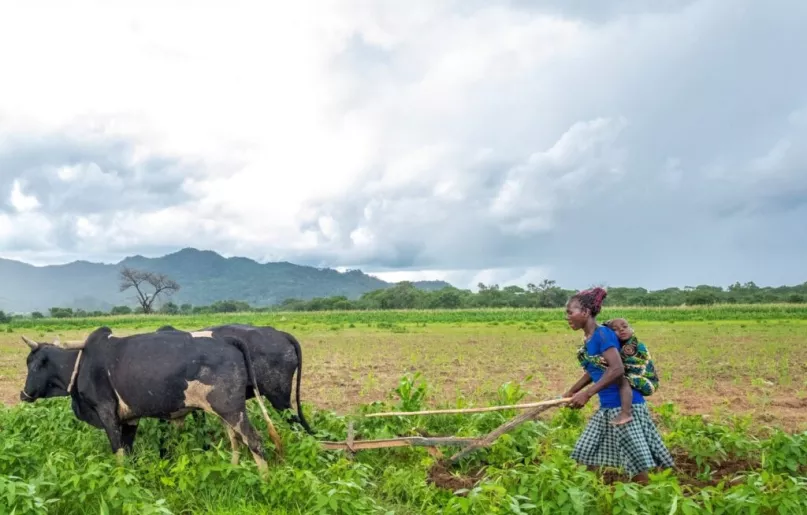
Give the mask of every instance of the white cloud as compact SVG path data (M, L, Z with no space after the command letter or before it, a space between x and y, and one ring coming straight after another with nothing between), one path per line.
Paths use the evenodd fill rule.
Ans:
M0 199L0 252L42 263L74 258L113 259L151 249L199 247L261 259L284 259L316 265L355 267L403 277L452 277L465 287L477 282L538 281L550 272L564 285L585 285L596 280L647 285L707 281L801 282L791 255L806 250L780 228L782 212L803 210L807 165L804 96L807 72L794 64L807 48L807 7L798 3L739 0L687 0L648 4L626 0L575 8L564 2L438 0L363 3L330 1L284 3L140 3L122 6L101 2L0 6L0 66L8 79L0 82ZM746 257L742 235L749 223L765 234L776 254L756 255L770 264L763 269ZM696 265L688 249L701 249ZM626 251L619 234L637 250ZM664 262L664 273L649 265Z
M621 172L620 153L616 145L616 139L626 124L624 120L597 119L588 122L576 123L548 150L530 155L527 160L508 171L506 180L492 202L490 213L502 223L502 230L527 233L553 229L553 216L565 206L571 205L581 189L617 179Z
M22 191L22 187L19 180L14 180L10 200L10 201L14 208L19 212L23 212L30 211L40 206L39 202L35 196L27 195Z

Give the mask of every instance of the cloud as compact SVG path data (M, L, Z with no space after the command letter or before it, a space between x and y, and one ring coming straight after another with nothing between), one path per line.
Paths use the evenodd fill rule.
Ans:
M114 221L127 216L140 217L146 212L157 211L186 203L191 199L183 184L202 172L179 158L138 154L134 141L108 136L104 134L71 134L69 128L63 131L39 133L17 132L4 134L0 155L0 215L5 227L0 233L0 241L6 251L41 251L56 248L66 252L76 251L88 241L101 246L115 246Z
M394 168L356 186L349 199L338 198L325 208L325 217L315 211L317 218L304 226L319 238L317 247L324 260L347 259L360 264L374 259L376 265L391 268L450 266L482 270L489 267L492 254L496 256L495 266L513 266L529 264L532 242L551 237L558 215L588 198L577 193L583 185L592 184L591 193L620 175L620 152L613 143L625 124L622 120L598 119L573 125L548 149L524 157L522 162L505 165L484 155L467 159L453 152L429 152L414 155L396 163Z
M5 199L3 206L6 211L29 211L36 208L49 215L107 213L111 211L138 208L152 208L184 202L188 198L182 187L185 180L192 177L194 170L189 166L183 166L180 160L160 156L137 158L134 154L133 144L127 141L100 136L93 138L74 138L60 134L13 135L6 135L4 148L0 150L0 197Z
M423 66L411 81L391 84L357 83L367 106L360 114L374 120L386 138L400 144L351 185L351 194L316 203L302 227L317 235L322 262L348 261L352 266L419 269L543 267L565 284L583 287L595 282L664 286L692 282L728 283L738 279L776 282L802 282L805 269L796 263L807 242L778 225L781 211L800 217L807 185L806 135L801 130L807 72L790 64L798 49L807 49L807 39L797 28L807 12L802 6L788 11L749 2L670 2L649 12L634 2L620 2L607 12L581 13L546 3L508 3L513 11L487 6L440 24L452 37L435 46L439 28L410 39L388 37L400 43L390 51L389 69L419 61ZM746 229L751 222L782 253L748 252ZM331 219L328 238L310 220ZM421 166L402 174L395 169L413 160ZM359 243L346 236L358 231L365 235ZM779 265L792 272L776 272Z
M88 3L85 10L52 6L50 18L27 6L0 9L0 65L12 80L0 82L0 249L6 255L43 263L76 258L112 260L132 253L162 252L192 246L262 259L356 268L393 276L453 278L465 287L484 279L508 283L551 277L566 287L581 287L597 282L655 287L704 282L726 284L741 279L773 284L804 282L805 230L793 224L807 213L807 70L796 64L807 48L807 3L739 0L620 1L595 3L433 0L405 3L303 2L266 6L236 2L225 8L200 5L192 12L162 3L157 17L149 3L122 9Z
M29 211L40 206L39 202L35 196L27 195L21 191L20 180L14 179L13 186L10 197L10 204L19 212Z

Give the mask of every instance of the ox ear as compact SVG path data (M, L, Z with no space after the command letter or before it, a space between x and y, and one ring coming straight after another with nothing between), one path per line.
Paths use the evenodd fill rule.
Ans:
M24 343L27 344L31 351L35 350L39 347L39 343L36 342L23 335L21 337Z

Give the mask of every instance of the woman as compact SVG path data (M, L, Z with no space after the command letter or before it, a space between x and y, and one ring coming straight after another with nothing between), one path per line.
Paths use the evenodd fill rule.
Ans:
M647 483L649 469L657 467L673 467L673 459L663 442L652 420L643 396L637 391L633 390L633 420L623 425L616 426L610 423L620 413L620 400L618 383L624 372L618 339L612 330L597 323L596 319L607 293L602 287L578 292L568 300L566 308L567 321L573 330L583 330L585 337L579 358L586 372L563 396L572 397L569 406L578 409L584 406L595 393L599 396L600 407L589 422L578 441L571 455L576 461L591 468L600 466L623 467L633 481ZM605 372L591 363L603 358L607 365ZM592 387L582 389L593 382Z

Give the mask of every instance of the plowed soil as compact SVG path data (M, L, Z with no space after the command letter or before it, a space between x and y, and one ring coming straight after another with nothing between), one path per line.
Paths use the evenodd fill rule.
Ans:
M429 470L427 482L435 485L435 486L455 492L462 489L472 489L484 476L484 469L480 468L473 470L471 474L465 475L453 470L442 461L437 461Z
M541 331L512 326L431 324L427 327L406 326L404 332L372 328L311 328L280 327L296 335L303 348L302 401L320 408L347 414L359 405L388 398L403 374L419 372L431 388L427 404L452 403L460 396L477 405L499 401L496 391L504 382L520 382L529 393L521 402L550 399L564 392L581 374L574 357L580 337L560 324ZM739 414L753 417L755 427L776 426L792 431L807 431L807 347L804 335L807 324L795 322L780 324L701 322L668 324L655 322L634 324L638 335L651 348L661 380L660 389L647 401L655 405L672 400L683 414L700 414L717 419ZM16 332L0 334L0 403L16 404L25 379L27 349ZM85 337L89 330L58 333L63 340ZM40 341L49 341L57 334L29 332L25 335ZM115 330L120 334L130 334L132 330Z

